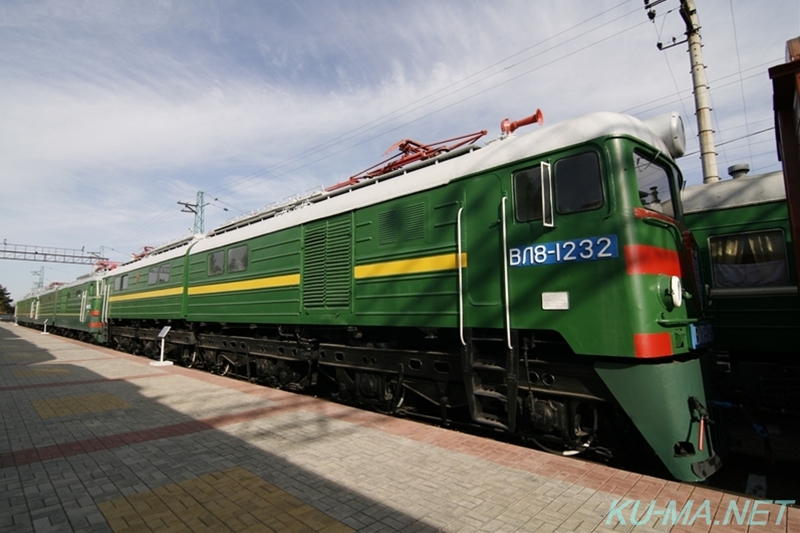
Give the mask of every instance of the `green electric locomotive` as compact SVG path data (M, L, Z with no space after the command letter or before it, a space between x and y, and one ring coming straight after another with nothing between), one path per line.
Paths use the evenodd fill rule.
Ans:
M25 296L17 305L15 313L16 322L89 342L103 343L104 323L101 316L104 299L102 292L105 286L104 278L105 272L99 271L81 277L68 284L56 283Z
M673 160L683 152L683 126L676 113L646 122L617 113L594 113L518 136L506 120L501 137L483 146L463 146L385 173L375 172L228 223L205 235L177 241L106 275L108 343L130 351L155 355L162 326L170 325L166 351L176 360L294 390L317 387L339 399L393 413L435 416L445 423L461 417L481 426L525 436L552 450L571 455L629 438L620 419L630 420L676 479L704 480L721 465L707 434L706 400L700 359L710 339L708 326L701 322L702 304L691 234L682 226L681 175Z

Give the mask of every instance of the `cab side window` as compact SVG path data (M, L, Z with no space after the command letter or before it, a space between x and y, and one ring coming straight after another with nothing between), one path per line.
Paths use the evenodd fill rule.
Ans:
M603 205L603 195L599 159L598 155L594 152L587 152L581 154L561 159L555 163L554 174L554 183L557 214L567 214L597 209Z
M541 185L541 171L539 166L517 172L513 175L514 195L514 203L516 218L518 222L524 222L542 219L542 209L543 205Z

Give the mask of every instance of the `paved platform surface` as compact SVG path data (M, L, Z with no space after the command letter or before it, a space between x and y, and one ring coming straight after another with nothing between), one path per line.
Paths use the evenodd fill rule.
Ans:
M181 367L152 367L149 360L3 323L0 327L0 532L260 532L439 531L462 532L622 532L673 531L800 532L800 509L644 476L336 404Z

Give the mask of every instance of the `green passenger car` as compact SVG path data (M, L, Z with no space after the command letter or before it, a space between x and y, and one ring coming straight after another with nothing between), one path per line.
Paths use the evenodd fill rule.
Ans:
M800 344L800 301L798 297L797 270L792 252L792 238L782 172L740 177L687 188L684 195L687 223L697 238L703 278L709 285L711 304L707 309L713 321L717 349L729 353L734 365L741 363L774 364L784 366L797 366L797 348Z

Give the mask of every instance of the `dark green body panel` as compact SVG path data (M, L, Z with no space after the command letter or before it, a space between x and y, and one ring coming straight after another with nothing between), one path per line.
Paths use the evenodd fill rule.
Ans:
M800 345L800 301L796 292L778 295L754 288L751 293L745 294L713 297L708 313L713 323L716 349L729 352L763 352L787 354L796 354ZM686 223L692 230L697 240L703 279L714 289L710 252L709 238L714 236L777 229L782 230L786 240L789 281L788 285L797 287L798 283L792 250L792 237L788 219L788 209L785 200L752 205L686 214Z
M57 307L57 296L56 292L50 292L40 295L38 303L38 313L37 311L38 319L34 322L42 326L45 322L49 325L52 326L54 322L55 314Z
M213 292L205 294L188 294L186 316L192 321L290 324L299 322L301 300L299 285L245 290ZM188 259L188 287L204 287L234 283L295 274L300 272L302 242L301 238L302 228L297 227L261 236L237 245L246 244L248 248L248 267L246 271L231 274L226 272L216 276L208 276L208 254L222 249L215 249L208 253L190 255Z
M91 333L95 333L98 328L90 328L90 322L99 322L99 318L93 319L91 315L91 310L99 310L98 282L92 281L57 290L57 308L55 316L55 327ZM82 305L86 308L81 312Z
M450 187L431 190L409 197L359 210L355 214L355 234L354 253L356 266L457 253L456 221L459 208L463 200L463 184L456 184ZM455 268L436 271L356 279L354 285L354 315L351 320L376 325L391 324L401 326L456 327L458 318L458 277Z
M153 284L149 283L149 272L150 266L131 271L128 275L128 287L124 290L114 290L112 277L110 282L112 286L108 316L112 319L183 319L183 304L185 289L185 256L181 256L158 263L156 266L169 265L169 280L165 282L158 281ZM151 296L147 294L158 291L172 291L170 295L158 296ZM115 298L128 298L137 294L141 294L142 298L117 300Z
M33 324L34 320L33 315L35 306L38 298L34 296L27 296L18 301L15 307L15 321L20 324Z
M658 364L630 364L599 362L594 365L595 369L652 448L676 478L687 481L702 481L705 477L698 476L692 469L692 464L706 461L713 456L712 443L706 434L704 450L695 449L692 455L676 456L674 444L681 442L689 442L698 446L700 422L687 415L689 411L687 407L690 398L697 398L704 406L708 405L705 398L700 359L685 361L674 361Z

